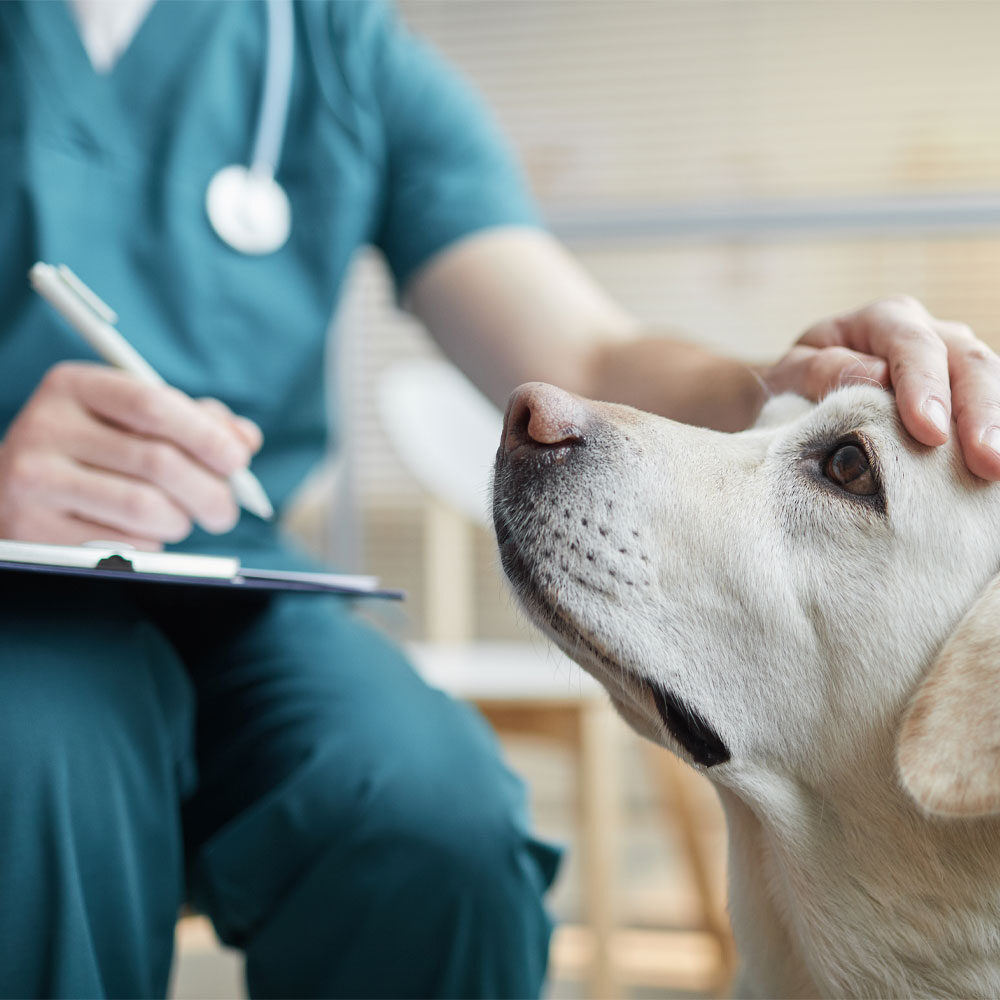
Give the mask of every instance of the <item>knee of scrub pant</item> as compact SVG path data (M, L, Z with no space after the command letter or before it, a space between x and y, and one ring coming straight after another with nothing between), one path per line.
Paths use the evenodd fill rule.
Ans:
M546 974L551 924L542 901L558 857L552 849L509 825L459 823L453 834L447 829L450 802L441 810L439 827L429 832L422 815L411 829L399 829L394 821L370 832L367 841L348 835L349 844L333 842L295 878L245 944L247 984L254 998L287 996L380 997L532 998L540 994Z
M355 656L363 644L368 657L363 669L367 696L346 715L310 720L312 751L284 781L214 835L199 852L194 874L195 893L226 941L246 947L248 978L252 994L529 996L538 991L544 974L550 928L541 900L558 866L559 852L529 834L522 785L501 763L492 734L477 714L423 684L395 648L366 630L350 637ZM376 697L372 679L385 673Z
M190 738L193 708L186 676L167 644L130 606L116 586L86 588L53 582L45 587L0 588L0 899L0 991L24 995L153 994L165 991L176 911L184 895L178 797L193 777Z

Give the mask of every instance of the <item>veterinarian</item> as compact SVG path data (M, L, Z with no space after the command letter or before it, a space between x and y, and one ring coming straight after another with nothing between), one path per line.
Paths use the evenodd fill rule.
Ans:
M177 543L285 565L294 561L271 523L238 513L225 478L250 462L278 510L328 445L322 389L324 334L353 252L369 243L382 250L402 299L448 353L498 403L522 380L546 379L591 396L620 400L684 420L735 429L752 421L766 388L818 395L847 375L893 384L907 429L925 444L943 443L954 411L969 468L985 478L1000 478L997 360L962 326L936 321L912 300L888 300L814 326L780 363L760 371L674 340L643 339L629 315L608 298L542 228L516 168L476 99L378 3L198 4L72 2L0 4L0 172L4 200L0 220L0 536L60 543L115 537L149 549ZM259 996L535 996L544 976L550 924L541 903L559 855L529 832L521 791L477 717L420 683L400 653L331 601L280 599L261 604L168 600L114 588L15 584L3 578L0 613L0 994L162 996L166 987L175 918L186 897L211 917L223 940L246 951L249 992ZM145 387L99 363L29 289L24 276L37 259L66 263L119 310L122 329L173 388Z

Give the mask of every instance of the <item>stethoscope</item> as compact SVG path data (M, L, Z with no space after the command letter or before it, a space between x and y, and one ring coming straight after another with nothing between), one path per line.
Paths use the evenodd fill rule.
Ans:
M286 243L291 231L291 209L288 196L275 177L280 157L288 115L294 55L294 30L291 0L267 0L268 42L264 82L254 145L249 165L235 164L224 167L213 176L206 191L205 204L209 220L216 234L233 249L248 255L262 255L277 251Z

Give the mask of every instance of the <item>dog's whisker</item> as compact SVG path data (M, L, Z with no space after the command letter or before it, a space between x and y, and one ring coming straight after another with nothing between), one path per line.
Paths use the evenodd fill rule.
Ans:
M846 385L869 384L882 389L882 383L878 380L872 377L866 375L850 374L844 375Z

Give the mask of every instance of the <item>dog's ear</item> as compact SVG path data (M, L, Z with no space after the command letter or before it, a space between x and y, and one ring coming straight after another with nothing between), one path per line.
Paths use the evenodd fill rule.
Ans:
M902 784L918 805L928 813L957 817L978 817L1000 814L1000 576L994 578L953 632L917 690L905 714L898 738L897 761Z

